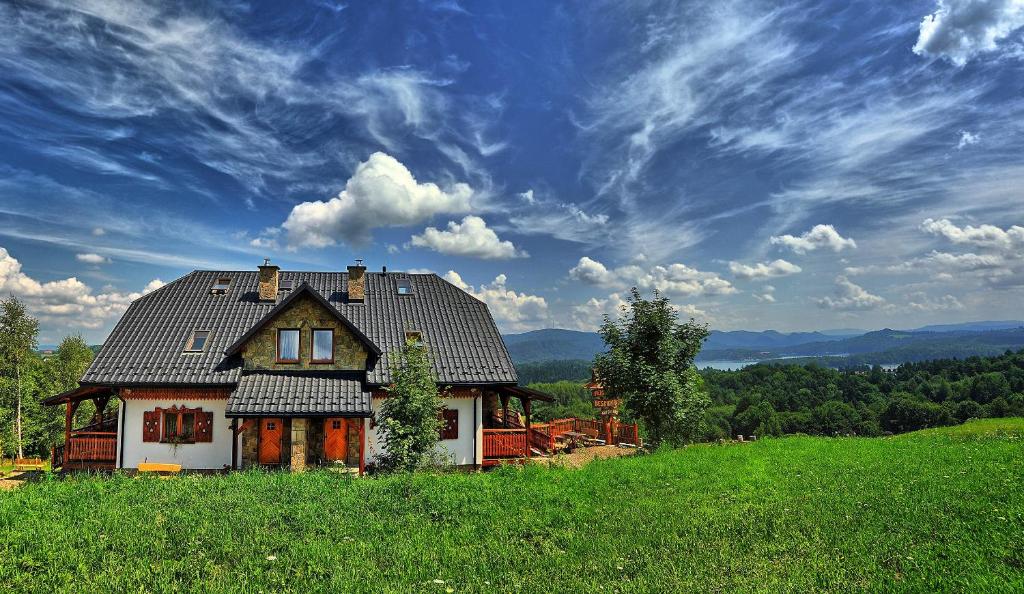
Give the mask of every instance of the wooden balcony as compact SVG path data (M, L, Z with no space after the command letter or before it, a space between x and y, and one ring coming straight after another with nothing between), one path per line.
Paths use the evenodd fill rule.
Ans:
M73 432L67 442L54 446L52 455L51 466L54 470L58 468L69 470L93 469L98 470L114 468L116 460L116 448L117 438L116 433L89 431Z
M501 460L527 457L529 451L527 437L527 428L514 428L510 429L483 429L483 452L485 463L489 460Z

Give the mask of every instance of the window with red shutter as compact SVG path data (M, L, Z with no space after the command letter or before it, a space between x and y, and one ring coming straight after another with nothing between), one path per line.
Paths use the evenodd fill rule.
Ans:
M145 411L143 414L143 442L160 442L160 431L161 411L158 409L153 411Z
M440 439L445 440L452 440L458 438L458 410L444 409L441 413L441 418L443 423L440 435Z

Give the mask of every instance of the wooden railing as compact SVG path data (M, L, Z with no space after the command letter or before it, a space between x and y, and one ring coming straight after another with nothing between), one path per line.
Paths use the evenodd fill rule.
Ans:
M642 442L640 438L637 424L616 424L614 431L613 442L616 444L625 443L634 445L638 447L642 446Z
M527 431L524 427L513 429L483 429L483 442L484 458L509 458L526 457L528 452Z
M114 462L116 458L116 434L105 432L89 432L84 431L73 433L67 443L54 446L52 457L52 468L62 467L69 463L88 462Z
M534 425L530 430L530 446L534 449L546 454L553 454L555 450L555 437L548 431L543 428L539 428Z

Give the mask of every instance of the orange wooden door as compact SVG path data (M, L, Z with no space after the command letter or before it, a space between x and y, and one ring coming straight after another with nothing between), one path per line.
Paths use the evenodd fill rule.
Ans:
M328 418L324 420L325 446L325 457L329 461L345 460L347 451L347 419L341 418Z
M258 456L260 464L280 464L282 452L283 420L280 418L261 418L259 428L259 449Z

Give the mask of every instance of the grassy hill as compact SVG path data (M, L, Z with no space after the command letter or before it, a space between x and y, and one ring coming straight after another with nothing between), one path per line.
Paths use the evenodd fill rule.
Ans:
M1024 419L999 419L887 438L788 438L730 445L699 445L680 450L594 463L582 469L510 468L483 474L430 474L357 481L324 471L297 475L248 472L216 477L81 479L38 483L0 494L0 582L11 590L36 591L298 591L323 590L459 592L472 591L584 592L775 591L1022 591L1024 582Z

